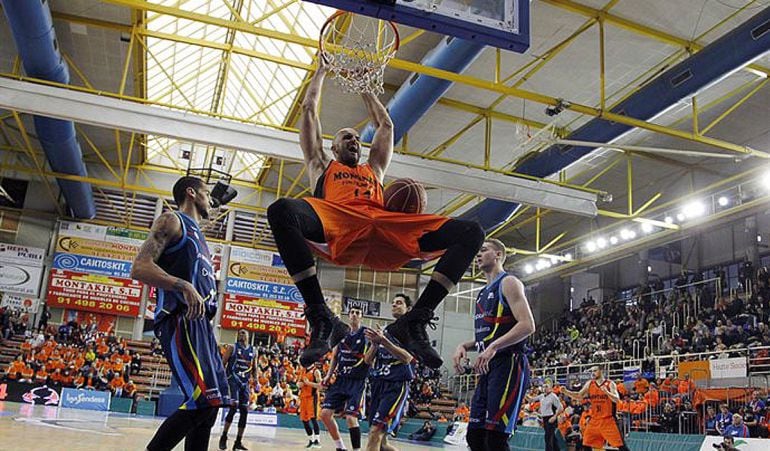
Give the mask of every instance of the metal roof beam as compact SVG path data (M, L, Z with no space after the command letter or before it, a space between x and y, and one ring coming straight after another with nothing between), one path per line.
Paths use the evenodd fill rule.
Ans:
M56 87L7 79L0 79L0 107L22 112L69 120L101 127L165 136L201 143L242 150L287 160L302 161L297 134L268 128L198 116L123 100ZM414 178L430 186L461 191L484 197L526 204L583 216L596 216L596 194L541 181L530 180L438 161L428 161L417 157L395 154L392 159L390 174L394 176ZM331 143L327 141L325 145L329 148Z

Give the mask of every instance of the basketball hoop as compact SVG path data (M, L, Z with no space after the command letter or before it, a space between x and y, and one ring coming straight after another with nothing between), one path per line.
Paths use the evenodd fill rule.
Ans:
M320 57L325 59L337 83L345 92L356 93L370 93L378 95L383 93L384 71L386 65L396 55L400 42L397 26L393 22L357 17L350 12L339 11L328 18L321 29L319 41Z

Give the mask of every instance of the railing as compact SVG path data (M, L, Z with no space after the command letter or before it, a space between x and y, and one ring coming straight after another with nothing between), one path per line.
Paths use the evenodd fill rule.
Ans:
M713 351L700 353L659 355L652 355L655 365L655 375L660 374L660 369L682 361L691 360L709 360L718 357L723 354L733 355L747 358L748 377L770 375L770 346L755 346L751 347L733 348L723 351ZM641 367L644 359L638 358L630 359L550 367L532 369L532 377L548 377L559 380L568 379L581 373L587 373L590 368L597 365L604 369L606 377L615 380L623 378L623 369L629 367Z
M170 368L165 365L157 365L151 378L149 393L150 399L158 395L170 385L172 376Z
M478 378L478 375L471 373L473 374L465 374L452 376L449 380L448 388L454 395L458 402L464 402L470 407L470 402L476 387Z

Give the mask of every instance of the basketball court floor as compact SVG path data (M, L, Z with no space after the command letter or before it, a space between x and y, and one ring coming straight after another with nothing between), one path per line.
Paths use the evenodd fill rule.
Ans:
M110 412L104 412L5 402L0 402L0 451L34 450L39 449L69 451L114 451L143 450L164 418L150 418ZM244 445L251 450L302 450L308 442L303 430L277 427L248 425L244 438ZM413 443L397 440L393 444L403 451L427 449L430 445ZM217 424L212 431L209 449L216 450L221 427ZM334 450L334 446L328 435L322 428L321 441L322 449ZM231 436L228 444L232 446L235 431L231 431ZM445 449L461 449L451 445L444 445ZM183 443L174 448L182 451ZM345 433L342 439L349 441Z

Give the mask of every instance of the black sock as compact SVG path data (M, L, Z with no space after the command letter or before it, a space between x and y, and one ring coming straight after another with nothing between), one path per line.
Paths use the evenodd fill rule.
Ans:
M313 275L295 283L303 298L304 302L308 305L315 305L324 304L325 302L324 296L318 280L317 275Z
M302 423L306 432L307 436L312 439L313 432L308 421L303 421Z
M360 427L351 427L353 428L349 428L349 432L351 440L351 445L353 449L360 449L361 447L361 432Z
M441 303L443 299L447 296L448 292L444 286L434 280L430 280L418 299L415 304L415 308L426 308L432 311Z
M318 425L317 419L314 418L310 421L312 421L313 429L314 434L317 436L320 434L319 423Z

